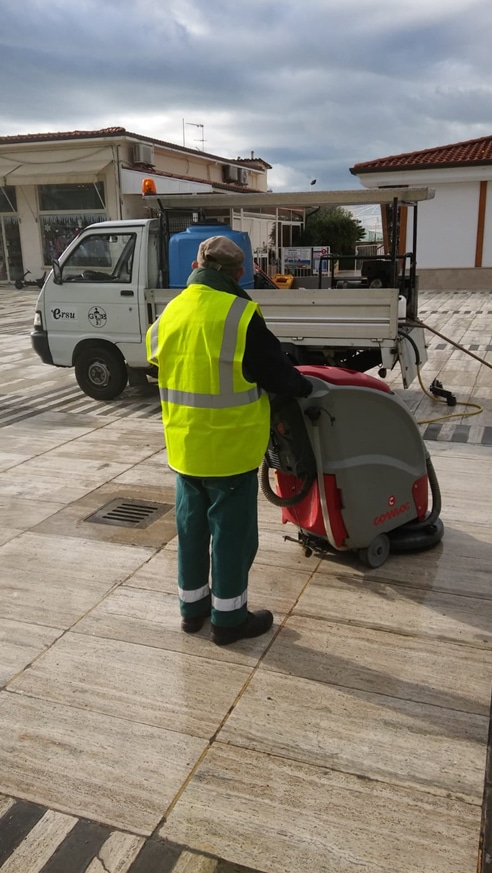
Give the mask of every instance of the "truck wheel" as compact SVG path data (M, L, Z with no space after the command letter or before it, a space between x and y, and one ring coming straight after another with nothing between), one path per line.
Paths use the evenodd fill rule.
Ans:
M358 555L359 559L366 567L373 568L379 567L385 562L389 555L390 551L390 542L389 537L385 534L381 534L374 538L367 548L362 548L358 550Z
M84 393L97 400L111 400L120 395L126 386L128 377L126 365L120 353L104 346L98 347L89 347L82 350L75 361L75 374L78 385Z
M378 277L375 277L369 284L369 288L375 288L379 289L384 287L384 284L382 279Z

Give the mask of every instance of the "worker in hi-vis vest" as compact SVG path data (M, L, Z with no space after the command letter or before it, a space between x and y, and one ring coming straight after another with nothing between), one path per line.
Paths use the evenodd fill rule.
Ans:
M187 287L171 301L147 333L147 355L149 362L156 365L169 466L176 472L176 521L178 537L178 589L183 632L197 633L210 615L212 641L222 646L243 638L257 637L272 628L273 616L269 610L248 611L248 575L258 548L258 521L257 517L258 471L269 441L270 411L268 392L302 397L310 393L313 385L289 361L276 337L267 328L258 306L238 283L243 271L243 250L227 236L217 236L202 241Z

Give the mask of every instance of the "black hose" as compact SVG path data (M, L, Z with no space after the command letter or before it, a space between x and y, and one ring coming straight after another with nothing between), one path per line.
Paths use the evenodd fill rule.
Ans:
M262 493L270 503L278 507L284 507L296 505L302 501L309 491L316 477L308 474L303 480L296 480L301 482L301 486L299 491L292 495L287 497L281 497L275 493L271 486L269 478L269 472L270 468L266 459L264 459L259 470L259 482Z
M430 458L426 453L426 462L428 477L433 499L432 508L423 520L410 522L389 532L391 551L395 553L402 553L416 551L420 551L431 548L443 538L444 526L439 516L441 508L441 496L437 478Z
M413 338L403 330L398 330L398 335L403 337L407 339L411 344L414 350L416 357L416 366L419 367L421 363L420 355L418 347Z
M441 512L441 494L437 476L430 457L427 453L426 456L426 464L433 501L432 508L428 518L424 520L424 524L434 524Z
M426 451L426 467L433 500L432 508L429 514L424 520L417 522L411 522L409 526L416 527L426 526L434 524L439 517L442 505L440 489L436 474L429 454ZM399 335L407 339L411 344L414 350L416 358L416 364L418 368L421 363L419 350L415 342L411 336L403 331L399 330Z

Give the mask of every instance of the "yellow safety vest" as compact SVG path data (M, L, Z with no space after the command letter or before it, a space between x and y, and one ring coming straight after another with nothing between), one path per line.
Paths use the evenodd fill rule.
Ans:
M222 477L246 472L260 466L269 440L270 412L269 398L257 384L248 381L243 377L242 366L248 325L255 312L262 314L257 303L201 284L192 284L167 304L163 313L147 332L147 359L158 366L158 379L169 466L181 474L199 477Z

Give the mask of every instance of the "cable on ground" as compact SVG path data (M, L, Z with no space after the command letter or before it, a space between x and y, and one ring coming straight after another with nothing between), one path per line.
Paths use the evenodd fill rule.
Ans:
M479 404L468 401L456 401L456 405L472 408L475 411L463 412L457 412L429 419L419 420L417 424L422 425L455 418L462 418L474 416L483 412L483 407ZM445 336L433 328L427 325L418 318L410 322L406 322L406 326L413 327L421 327L435 334L456 348L475 359L486 366L492 369L492 364ZM399 331L399 334L404 337L411 343L416 355L416 360L417 374L420 386L424 394L433 401L437 403L446 403L446 399L441 399L427 390L422 381L419 350L415 342L412 337L403 331Z

